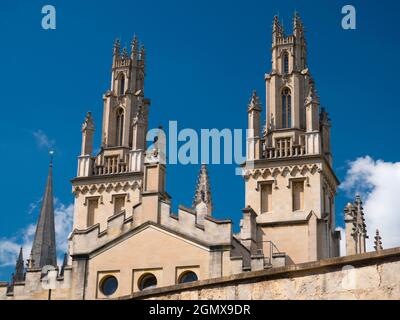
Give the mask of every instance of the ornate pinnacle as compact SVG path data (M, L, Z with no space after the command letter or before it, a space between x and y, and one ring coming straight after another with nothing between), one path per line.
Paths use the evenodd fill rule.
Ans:
M280 28L280 26L279 19L277 15L274 16L273 27L273 32L278 32Z
M132 58L136 58L138 53L138 39L136 35L135 34L131 43L131 56Z
M82 131L87 130L94 130L94 123L92 115L90 111L88 112L87 113L84 122L82 126Z
M376 245L374 247L377 252L381 251L382 249L383 251L382 242L382 238L381 238L379 230L377 228L376 232L374 244Z
M281 37L284 36L284 32L282 24L279 21L279 19L277 15L275 17L274 15L273 27L273 31L274 41L275 41L277 37Z
M195 209L197 205L201 203L205 203L209 209L208 210L208 215L211 215L212 207L211 190L208 172L207 170L207 166L204 164L202 164L201 167L197 182L195 194L193 202L193 208Z
M122 56L123 58L127 58L128 56L127 50L125 46L122 51Z
M252 111L254 111L252 110L261 112L262 111L261 104L260 100L255 90L253 90L251 99L250 100L248 107L248 112Z
M315 103L319 104L319 97L315 88L315 84L312 82L311 82L306 100L306 104Z
M120 48L120 40L117 38L114 43L113 52L113 53L115 56L119 56Z
M299 13L296 11L295 11L293 19L293 28L294 32L297 30L301 32L303 28L301 19Z
M345 208L344 210L345 216L345 221L348 222L353 221L355 217L354 216L354 206L350 203L348 203Z

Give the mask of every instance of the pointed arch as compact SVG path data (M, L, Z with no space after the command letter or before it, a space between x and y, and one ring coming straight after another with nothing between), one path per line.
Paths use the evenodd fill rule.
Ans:
M286 51L284 51L282 57L282 73L285 75L289 74L289 53Z
M282 128L291 128L292 118L292 106L291 95L291 91L289 88L285 87L282 91L281 95L282 99Z
M123 142L124 128L124 109L121 107L119 107L116 111L116 144L117 146L121 146Z
M124 73L121 73L119 79L119 95L125 95L125 77Z

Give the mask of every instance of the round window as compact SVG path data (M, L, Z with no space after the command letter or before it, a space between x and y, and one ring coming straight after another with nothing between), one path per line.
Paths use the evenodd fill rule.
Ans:
M139 288L140 290L144 290L154 288L157 286L157 278L152 274L145 274L141 279L139 283Z
M197 275L193 272L192 271L188 271L188 272L183 273L180 278L179 283L186 283L191 282L198 281L198 279Z
M101 283L100 289L103 294L107 296L110 296L115 293L118 287L118 280L113 276L108 276L103 279Z

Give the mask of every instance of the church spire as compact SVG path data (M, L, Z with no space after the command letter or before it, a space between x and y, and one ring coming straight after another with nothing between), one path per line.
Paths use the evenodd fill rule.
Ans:
M212 210L213 209L211 195L210 179L207 170L207 166L204 164L202 164L198 177L196 189L194 198L193 203L193 208L197 214L197 223L201 224L203 221L205 216L211 216Z
M55 231L54 218L53 190L52 181L52 169L53 165L51 156L46 187L42 202L42 206L40 212L33 243L29 265L35 268L41 268L46 265L57 266L56 253Z
M14 283L24 281L24 276L25 278L24 271L24 263L22 247L21 246L17 261L16 262L15 270L13 280Z

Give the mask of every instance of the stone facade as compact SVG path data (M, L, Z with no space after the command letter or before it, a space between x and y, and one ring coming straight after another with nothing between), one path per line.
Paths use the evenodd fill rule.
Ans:
M146 297L139 293L155 288L190 286L188 282L200 281L205 286L200 290L194 289L172 294L166 293L164 298L228 298L291 299L296 297L315 298L342 297L335 289L328 290L344 273L329 270L318 275L293 276L294 272L307 270L301 263L320 261L310 265L320 267L337 260L322 260L339 256L340 234L335 229L335 215L334 198L339 183L332 168L332 155L330 149L330 121L326 112L321 110L313 79L307 66L306 45L302 22L297 14L293 21L293 35L286 36L276 17L273 24L272 71L265 76L267 96L267 127L262 130L260 117L262 106L259 98L254 91L247 109L248 115L247 161L242 166L245 185L245 206L239 234L233 234L232 221L214 219L210 178L205 165L201 165L192 208L180 206L177 213L171 211L171 198L166 190L165 140L160 130L151 148L146 150L146 138L150 101L145 95L145 51L134 37L129 54L126 48L121 51L119 41L115 42L113 53L111 87L103 96L104 107L100 151L93 155L95 125L91 113L87 113L82 128L81 152L78 158L77 177L72 180L74 203L73 229L69 237L69 248L62 266L58 267L53 256L55 250L54 223L43 223L54 219L51 169L49 175L44 199L44 208L41 212L38 225L38 236L28 264L24 270L22 253L18 259L15 273L10 284L0 283L0 299L112 299L129 296ZM364 254L366 230L359 203L358 209L351 209L346 217L347 239L349 253ZM281 275L281 280L244 283L242 279L259 278ZM375 272L360 268L361 275L370 274L369 287L377 285ZM376 247L383 253L379 235ZM357 298L357 293L342 293Z

